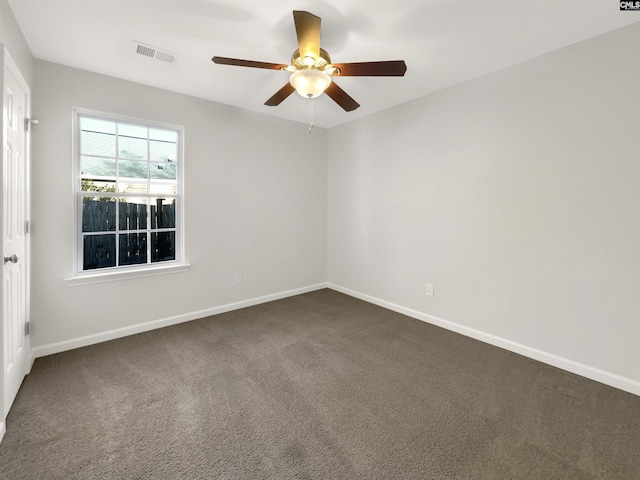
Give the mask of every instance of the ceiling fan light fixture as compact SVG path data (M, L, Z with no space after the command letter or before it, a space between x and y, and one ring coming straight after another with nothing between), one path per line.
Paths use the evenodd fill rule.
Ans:
M360 105L335 83L332 82L331 76L376 76L404 76L407 68L403 60L346 63L332 64L331 59L327 51L320 47L320 36L321 18L306 11L293 10L293 15L298 43L298 48L292 53L290 65L214 56L212 60L215 64L231 65L285 71L290 73L289 81L264 103L267 106L278 106L296 90L301 97L312 99L325 93L346 112L356 110ZM308 102L311 112L313 102Z
M299 70L291 74L290 79L290 84L294 87L298 94L306 98L314 98L319 96L328 88L331 83L331 78L327 73L314 69L306 69L304 70Z

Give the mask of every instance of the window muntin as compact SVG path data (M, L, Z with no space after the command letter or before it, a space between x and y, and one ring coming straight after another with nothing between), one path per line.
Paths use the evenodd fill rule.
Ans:
M76 179L78 238L77 273L85 273L147 267L161 264L182 262L180 225L182 128L100 114L76 112L76 162L79 174Z

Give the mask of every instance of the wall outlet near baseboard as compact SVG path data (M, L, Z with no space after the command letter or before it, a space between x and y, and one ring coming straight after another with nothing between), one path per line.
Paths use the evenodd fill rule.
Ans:
M434 296L434 285L430 283L427 283L426 286L426 295L432 297Z
M242 284L243 282L243 275L240 273L239 273L235 275L235 284L238 285Z

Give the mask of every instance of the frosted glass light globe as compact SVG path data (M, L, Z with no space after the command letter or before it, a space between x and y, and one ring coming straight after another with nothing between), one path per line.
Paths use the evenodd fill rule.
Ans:
M331 79L329 75L321 71L313 69L297 70L290 77L290 83L300 95L306 98L315 98L322 94L331 83Z

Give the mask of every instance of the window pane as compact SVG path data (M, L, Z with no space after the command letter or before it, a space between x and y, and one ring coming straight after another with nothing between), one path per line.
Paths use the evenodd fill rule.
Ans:
M171 195L177 195L177 185L174 183L155 183L150 185L150 193L154 194Z
M123 181L118 182L118 192L123 193L136 193L143 194L147 193L147 184L134 181L129 182Z
M122 136L139 138L146 139L148 135L148 131L147 127L136 125L127 124L119 123L118 126L118 134Z
M176 131L156 128L149 128L149 139L156 140L168 142L177 143L178 139L178 134Z
M115 136L111 134L97 133L85 131L81 131L81 153L85 155L97 155L111 157L115 157Z
M80 117L80 124L81 130L103 133L114 134L116 133L116 126L115 122L111 121L92 118L86 117Z
M176 163L150 163L150 167L149 172L151 179L161 179L176 180Z
M147 263L147 251L146 247L147 243L147 237L146 233L134 233L130 234L123 234L119 235L119 264L123 265L142 264Z
M147 139L119 136L118 137L118 142L119 156L121 157L141 159L147 159Z
M170 142L164 142L152 140L149 142L150 152L150 160L155 161L164 161L162 162L170 161L177 162L177 147L176 143Z
M116 202L114 198L106 198L84 197L82 208L82 232L115 231Z
M143 161L128 160L124 160L120 159L118 162L119 168L119 176L122 177L130 178L147 179L148 163Z
M115 179L116 173L116 163L114 158L110 158L82 157L81 162L82 178L105 177L110 177Z
M175 260L175 232L171 231L172 232L157 232L151 234L151 250L152 262Z
M142 230L147 228L147 207L146 200L142 199L121 199L119 203L119 230Z
M115 234L107 234L103 235L85 235L83 241L84 245L83 260L83 270L87 270L100 268L113 267L116 265L116 253Z
M175 199L154 199L151 204L151 229L171 228L176 228L175 213Z
M116 192L115 181L98 181L91 179L87 179L83 178L81 181L81 190L89 192Z

